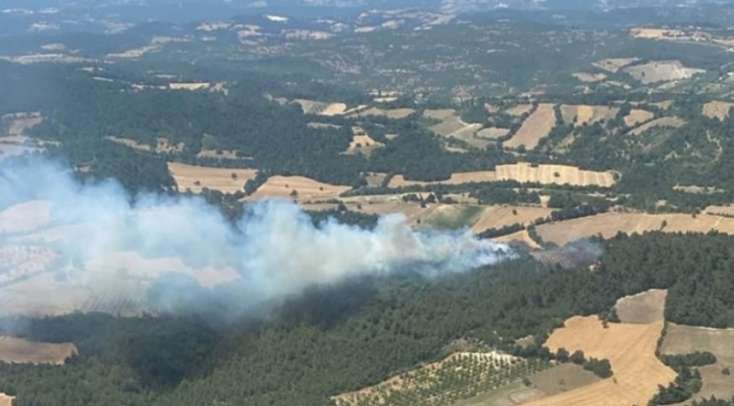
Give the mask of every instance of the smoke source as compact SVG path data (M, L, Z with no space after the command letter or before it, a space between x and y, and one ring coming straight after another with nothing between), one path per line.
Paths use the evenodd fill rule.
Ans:
M226 221L217 209L197 198L150 195L137 196L134 204L115 181L81 184L72 177L68 168L42 160L20 163L0 162L0 257L6 259L0 263L0 304L6 314L53 314L81 310L125 311L130 309L152 311L195 311L214 305L244 313L259 304L298 294L309 286L337 283L351 276L388 274L409 268L430 276L463 271L494 263L512 255L507 246L476 238L468 231L456 232L414 231L400 214L383 216L372 231L331 221L314 226L309 216L296 205L286 201L269 200L253 204L236 224Z

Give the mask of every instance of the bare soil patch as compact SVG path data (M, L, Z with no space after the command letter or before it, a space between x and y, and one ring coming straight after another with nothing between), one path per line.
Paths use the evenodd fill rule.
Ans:
M666 385L675 379L676 373L657 359L655 352L663 325L662 321L646 324L609 323L606 329L596 316L583 317L575 316L566 321L564 327L554 331L545 344L550 350L556 352L560 347L572 352L580 349L586 356L610 361L614 374L613 378L604 379L588 385L529 403L529 405L559 406L578 405L645 405L658 390L658 385Z
M627 296L618 300L615 306L616 311L619 318L622 323L647 324L664 320L664 312L667 295L667 290L657 289L653 289L635 295Z
M301 201L318 200L326 200L338 198L340 194L350 190L350 187L323 183L309 178L298 176L272 176L247 199L280 198L284 198Z
M12 406L13 404L14 397L12 397L2 393L0 393L0 406Z
M734 375L726 375L721 373L724 368L734 369L734 329L717 329L679 325L672 323L668 323L666 336L661 347L661 353L669 355L676 354L685 354L697 351L707 351L713 353L717 358L717 363L699 368L703 381L703 389L691 400L699 400L715 396L720 399L730 399L734 394Z
M8 363L19 363L42 364L63 365L67 359L78 353L76 346L70 343L57 344L33 342L20 338L5 336L0 336L0 361Z
M220 168L191 165L173 162L169 162L168 167L180 191L185 191L189 190L194 193L201 193L204 188L215 190L228 194L244 191L244 184L249 180L254 178L258 171L254 169Z
M556 124L556 118L553 104L544 103L539 105L537 109L528 117L517 132L503 145L508 148L516 148L523 146L528 149L533 149L537 146L541 139L545 138L550 132Z
M732 107L734 107L734 103L725 102L721 101L712 101L707 103L703 107L703 114L707 117L724 121L728 118Z
M651 129L656 128L679 128L685 125L686 121L681 118L677 117L663 117L647 122L647 123L633 129L628 133L632 135L638 136Z

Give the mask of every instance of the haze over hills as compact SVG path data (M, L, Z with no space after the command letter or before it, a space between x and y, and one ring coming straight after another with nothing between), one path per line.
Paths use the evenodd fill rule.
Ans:
M734 395L734 296L734 4L725 1L419 0L116 1L0 0L0 315L0 406L176 405L351 406L665 405L729 406Z

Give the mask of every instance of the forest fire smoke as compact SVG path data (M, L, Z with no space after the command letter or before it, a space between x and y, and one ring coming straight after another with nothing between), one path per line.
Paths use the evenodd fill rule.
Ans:
M197 198L154 195L137 195L134 204L117 182L81 183L73 178L67 168L43 159L13 163L0 163L0 249L21 253L16 262L0 264L0 303L11 303L21 311L54 313L81 309L91 298L127 297L145 309L183 311L217 305L245 312L254 305L297 294L309 286L334 284L353 276L387 274L409 269L431 276L463 271L497 262L514 255L506 245L478 239L468 232L415 231L400 214L383 216L372 230L339 223L332 219L317 225L299 206L286 201L268 200L253 204L235 224L226 220L216 208ZM39 261L25 252L48 253L44 260L50 264L43 273L27 263ZM47 291L66 292L47 296Z

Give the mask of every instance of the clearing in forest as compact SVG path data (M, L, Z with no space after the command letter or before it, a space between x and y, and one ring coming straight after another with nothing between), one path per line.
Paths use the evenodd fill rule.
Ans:
M563 121L568 124L572 123L578 126L588 125L612 119L617 115L619 108L615 107L603 106L577 105L562 105L560 108Z
M502 180L515 181L521 183L532 183L583 186L612 187L616 182L614 174L609 171L603 172L584 170L574 166L562 165L551 165L545 164L535 165L528 163L516 163L518 164L498 165L495 169L497 180L504 181Z
M220 168L191 165L173 162L168 162L168 168L175 181L179 191L190 191L194 193L201 193L204 188L211 190L216 190L226 194L232 194L237 192L244 191L244 186L247 181L255 178L258 170L252 169Z
M510 115L514 117L519 117L532 112L533 108L533 104L519 104L505 110L504 113Z
M359 153L369 156L376 149L384 147L384 144L376 141L367 134L363 128L356 126L352 127L353 136L349 146L343 153L349 155L355 155Z
M602 81L606 79L608 75L601 73L578 72L573 74L573 77L581 82L588 83L593 83Z
M284 198L301 201L312 200L316 199L323 200L336 199L343 193L351 189L350 187L323 183L306 177L298 176L272 176L247 199Z
M635 79L645 84L649 84L687 79L692 77L697 74L704 73L706 70L686 67L679 61L675 59L670 61L655 61L643 64L631 66L624 68L624 71Z
M615 73L619 71L619 70L636 62L640 60L637 58L609 58L594 63L593 65L599 68L611 73Z
M550 216L553 210L548 208L527 206L489 206L484 209L472 227L474 232L479 233L491 229L499 229L503 227L515 224L520 224L526 226L531 224L540 219L544 219Z
M410 186L426 186L443 184L452 185L457 185L469 183L492 182L497 180L495 171L474 171L472 172L454 172L448 180L440 181L416 181L408 180L402 175L396 175L392 177L388 185L391 188L396 188Z
M664 117L653 120L646 123L629 131L629 134L633 135L638 136L651 129L656 128L679 128L685 125L686 121L681 118L673 116L675 117Z
M383 109L375 107L370 108L356 113L354 113L349 116L362 117L369 116L373 116L386 117L392 119L402 119L410 116L415 113L415 110L408 108Z
M334 116L344 114L347 109L347 105L344 103L334 103L322 102L305 99L296 99L291 102L300 105L305 115L311 115Z
M416 181L408 180L402 175L394 175L387 186L393 188L412 186L449 185L456 185L472 183L504 181L514 181L520 183L532 183L581 186L612 187L616 182L614 173L609 171L603 172L583 170L573 166L561 165L548 165L544 164L536 165L528 163L518 163L516 164L498 165L493 171L455 172L448 180L440 181Z
M712 101L707 103L703 107L703 113L707 118L717 119L721 121L725 121L729 116L732 107L734 107L734 103L725 102L721 101Z
M173 144L165 137L158 137L155 147L129 138L109 136L111 137L107 137L108 140L118 144L123 145L136 150L146 152L153 152L161 154L172 153L179 153L183 151L184 147L183 143Z
M58 344L34 342L20 338L5 336L0 336L0 361L8 363L50 364L53 365L63 365L67 359L77 354L78 351L75 345L70 343Z
M646 122L654 118L654 114L648 111L640 109L632 109L628 115L624 117L624 122L627 127L631 128Z
M423 114L426 118L441 121L429 128L435 134L442 137L458 139L477 148L485 148L498 133L497 131L486 131L481 135L483 125L478 123L465 123L454 109L440 109L438 110L425 110ZM505 131L504 135L508 134Z
M725 369L734 370L734 329L719 329L688 326L668 323L667 332L661 347L661 353L666 355L687 354L698 351L707 351L713 353L717 359L717 363L698 368L703 380L702 390L693 397L698 400L714 396L720 399L731 399L734 395L734 375L726 373Z
M508 141L504 142L505 147L514 149L522 146L529 150L534 149L542 139L548 136L556 124L556 118L554 105L545 103L539 105L535 111L525 120L520 128Z
M620 405L645 405L658 390L659 385L666 386L675 379L676 373L660 361L655 354L657 343L663 327L663 321L645 324L608 323L606 327L597 316L576 316L567 320L562 328L556 329L545 343L551 351L555 352L562 347L572 353L577 350L583 351L587 358L608 359L611 364L614 376L582 387L529 403L528 405L558 406L581 405L585 406Z
M620 298L615 305L615 309L621 323L644 324L648 324L664 320L664 312L667 295L667 290L659 289L652 289L645 292Z
M586 217L551 223L541 225L536 228L542 239L547 242L552 242L558 245L564 245L572 241L600 235L604 238L612 238L621 232L626 234L643 233L653 231L706 233L713 230L728 234L734 234L734 218L702 214L697 215L683 214L655 214L610 212Z

